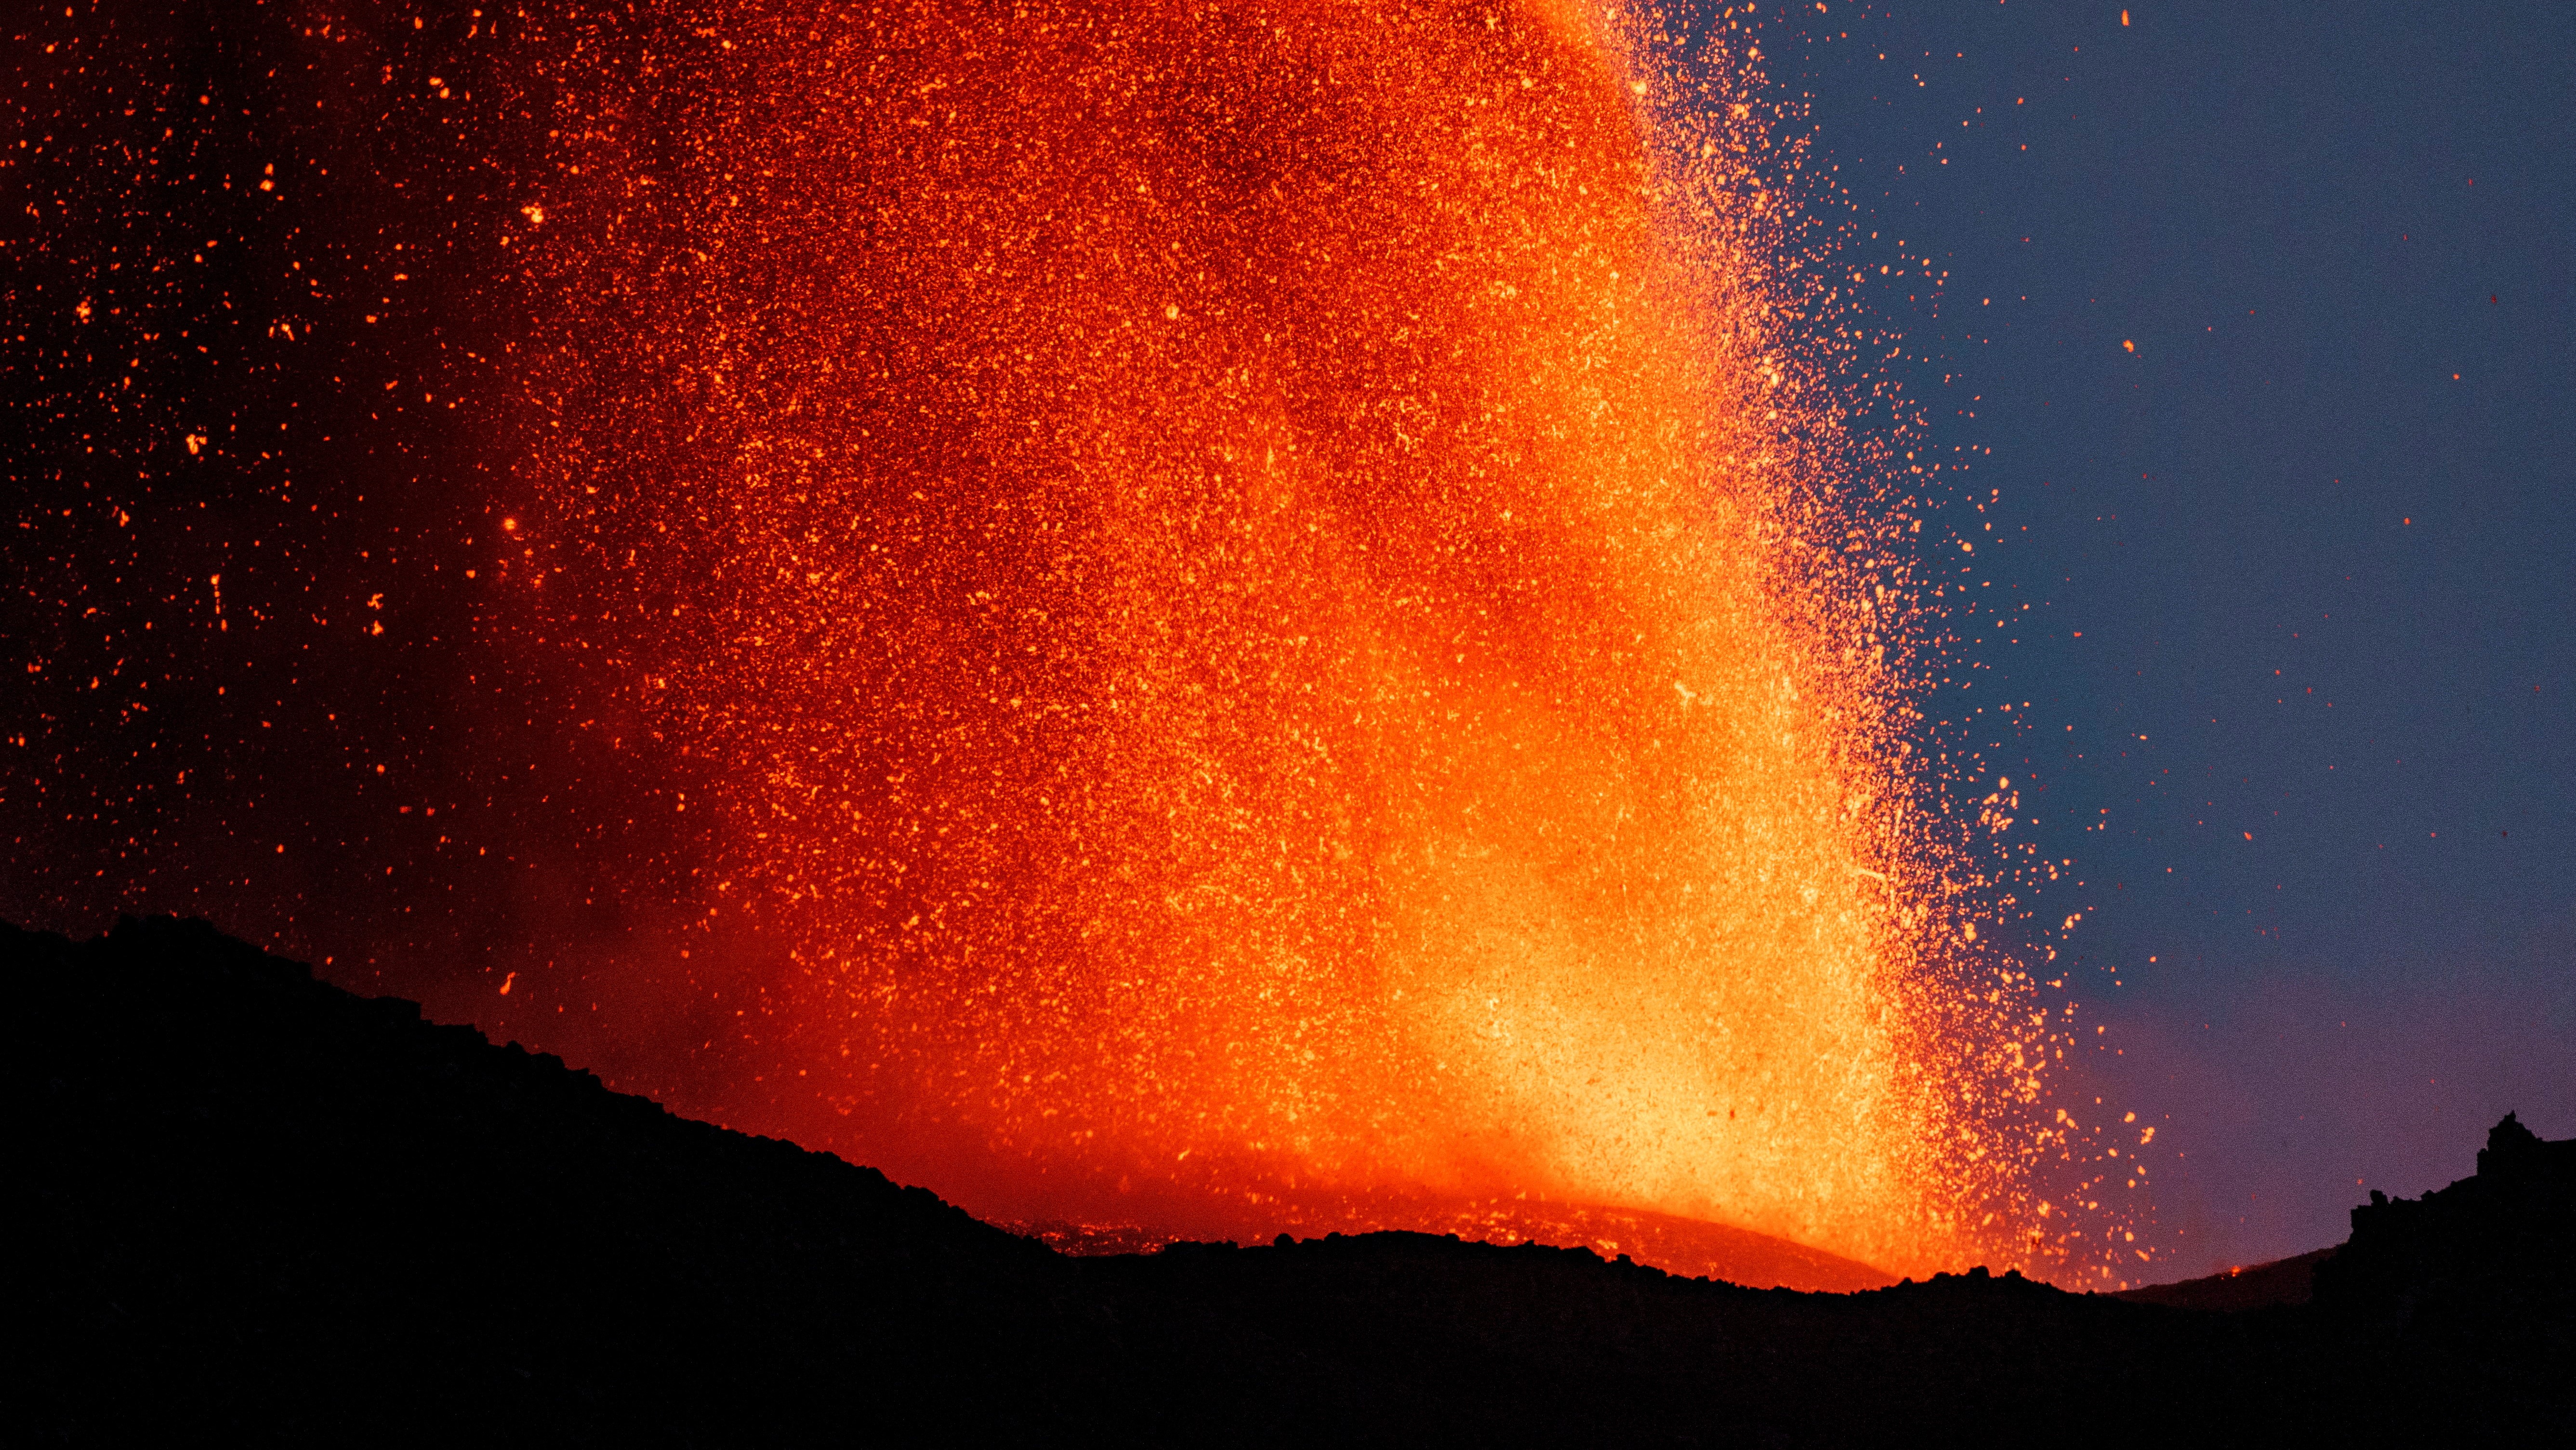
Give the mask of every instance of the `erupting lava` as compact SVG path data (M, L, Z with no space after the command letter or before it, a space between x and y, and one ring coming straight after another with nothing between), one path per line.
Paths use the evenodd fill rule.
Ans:
M1563 5L1292 3L713 9L674 32L563 46L555 177L526 211L541 338L520 351L531 635L584 657L641 727L706 762L721 832L709 903L787 944L793 967L769 982L777 1061L852 1120L835 1146L937 1183L966 1144L1007 1164L975 1207L1098 1212L1122 1189L1207 1225L1260 1232L1318 1193L1530 1194L1721 1220L1901 1269L1963 1251L1959 1211L1990 1198L2003 1156L1964 1092L2029 1100L2017 1063L1944 1046L1949 919L1893 769L1878 529L1830 506L1833 419L1781 360L1801 292L1767 273L1779 199L1747 183L1748 108L1720 106L1726 34L1692 60Z
M20 90L54 108L6 176L38 203L5 215L22 474L51 490L0 547L44 629L12 657L0 907L85 931L108 909L202 913L340 978L562 1053L676 1109L830 1148L992 1216L1235 1237L1388 1226L1583 1240L1695 1273L1768 1234L1789 1283L1831 1285L1984 1259L2040 1267L2080 1237L2032 1185L2081 1130L2040 1103L2063 1037L1998 934L2018 909L1962 847L2018 806L1999 783L1971 828L1926 764L1911 472L1851 413L1852 281L1810 202L1838 196L1762 78L1750 7L1699 6L1681 34L1565 0L571 5L351 18L319 1L238 3L202 54L187 15L52 20Z

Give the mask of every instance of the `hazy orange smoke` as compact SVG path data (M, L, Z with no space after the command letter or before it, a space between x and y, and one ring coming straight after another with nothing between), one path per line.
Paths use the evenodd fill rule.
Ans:
M1980 1009L1925 942L1955 929L1905 822L1874 630L1885 602L1812 561L1837 528L1791 432L1831 426L1786 386L1769 288L1726 208L1774 205L1707 182L1727 126L1673 135L1662 63L1548 4L1183 4L714 5L654 40L558 35L557 173L522 238L543 345L523 353L525 530L563 569L528 595L554 646L593 662L628 717L710 764L722 839L707 899L785 942L800 973L768 983L799 1023L776 1065L850 1116L848 1151L941 1185L924 1144L970 1143L1020 1174L1023 1204L1148 1186L1253 1233L1311 1189L1537 1195L1719 1219L1904 1270L1945 1258L2004 1163L1963 1093L2029 1090L2020 1043L1942 1044Z

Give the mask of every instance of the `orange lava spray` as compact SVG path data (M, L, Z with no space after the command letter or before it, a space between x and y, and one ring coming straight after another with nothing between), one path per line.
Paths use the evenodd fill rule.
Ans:
M2044 1043L2015 1021L2017 973L1986 966L1904 768L1902 519L1860 510L1823 354L1799 341L1832 301L1781 246L1786 195L1724 36L1694 53L1566 4L918 5L837 12L752 1L540 32L552 172L523 215L532 339L517 355L525 640L592 680L604 708L696 763L698 786L655 807L716 813L689 907L770 950L701 951L705 986L762 1005L762 1072L836 1111L833 1146L993 1212L1096 1214L1130 1199L1202 1231L1256 1232L1309 1220L1318 1195L1531 1197L1715 1220L1904 1272L1951 1262L2001 1238Z

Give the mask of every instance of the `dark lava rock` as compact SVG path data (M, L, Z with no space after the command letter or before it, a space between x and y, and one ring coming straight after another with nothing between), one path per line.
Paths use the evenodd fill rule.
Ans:
M2357 1209L2353 1242L2315 1273L2315 1303L2218 1314L2063 1291L1982 1270L1845 1296L1745 1289L1566 1250L1394 1233L1070 1259L838 1158L681 1119L547 1057L422 1021L412 1003L354 997L200 923L157 919L84 943L0 927L8 1006L1 1072L15 1134L7 1414L12 1442L386 1444L1224 1443L1911 1444L2044 1436L2085 1442L2490 1439L2576 1422L2568 1375L2569 1151L2501 1124L2474 1178L2411 1203Z

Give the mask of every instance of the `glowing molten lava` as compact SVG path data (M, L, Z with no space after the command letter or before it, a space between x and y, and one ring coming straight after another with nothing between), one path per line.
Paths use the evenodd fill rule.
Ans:
M1792 433L1831 427L1783 378L1745 194L1716 185L1727 125L1682 136L1656 96L1673 78L1559 4L1284 4L918 5L821 18L804 7L719 6L665 32L558 36L557 171L521 236L539 341L520 353L529 637L590 670L611 706L704 764L700 790L654 807L719 813L701 904L784 959L701 948L706 985L765 1003L768 1069L847 1117L834 1146L993 1211L1085 1213L1135 1194L1202 1230L1257 1232L1312 1219L1312 1202L1525 1195L1719 1220L1903 1270L1954 1254L1984 1143L1959 1097L2022 1069L1959 1066L1939 1043L1963 1000L1921 942L1945 931L1901 808L1872 621L1813 469Z

